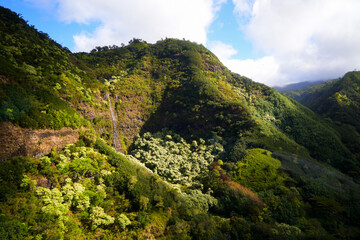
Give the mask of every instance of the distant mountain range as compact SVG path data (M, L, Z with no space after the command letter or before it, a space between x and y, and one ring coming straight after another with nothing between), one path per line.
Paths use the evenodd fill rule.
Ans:
M273 88L280 92L287 91L292 91L302 89L306 87L309 87L314 85L318 85L323 83L329 80L319 80L317 81L307 81L295 83L284 85L286 86L274 86Z
M298 101L324 117L328 117L335 121L348 124L354 126L360 133L360 121L358 120L360 116L360 76L359 72L349 72L339 79L310 85L303 88L283 91L284 94Z

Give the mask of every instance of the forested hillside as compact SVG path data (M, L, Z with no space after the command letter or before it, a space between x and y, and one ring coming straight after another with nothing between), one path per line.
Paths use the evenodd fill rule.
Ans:
M342 78L324 83L314 88L306 89L301 89L293 92L293 96L291 92L285 92L285 94L297 100L314 111L325 117L328 117L336 121L354 126L359 133L360 129L359 120L360 100L360 72L354 72L356 71L345 74Z
M326 82L325 83L293 91L285 91L284 94L298 101L311 109L315 112L327 119L331 119L330 124L331 122L333 128L337 129L343 142L353 153L358 164L360 161L360 127L359 123L360 113L360 73L355 71L344 74L342 78Z
M166 38L153 44L134 38L126 45L97 47L89 53L72 53L26 23L21 17L7 9L0 8L0 155L0 235L2 239L250 239L358 239L360 235L360 189L359 184L360 168L356 142L351 145L348 140L356 139L357 132L339 122L324 118L297 102L264 85L230 71L204 46L192 42ZM21 142L19 137L28 139ZM340 98L345 102L343 93Z

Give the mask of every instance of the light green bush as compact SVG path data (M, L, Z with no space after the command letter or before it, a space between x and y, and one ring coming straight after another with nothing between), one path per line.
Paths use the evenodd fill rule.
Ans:
M120 214L116 219L116 221L120 227L121 229L125 229L126 227L127 226L131 224L131 222L125 214Z
M142 137L138 137L134 143L134 150L130 153L137 159L142 162L155 173L161 176L168 181L172 183L180 183L186 185L192 185L196 177L202 172L206 171L210 163L217 159L219 154L223 152L223 148L220 144L206 145L204 140L200 139L198 142L194 140L191 145L177 134L165 130L154 134L149 133L145 133Z
M38 187L36 191L36 192L41 199L44 206L42 208L42 212L46 213L47 214L58 216L62 216L66 214L69 210L69 204L66 202L64 202L64 199L62 194L59 189L55 188L51 190L46 188L40 187Z
M71 179L69 178L67 179L66 180L67 184L62 188L62 192L65 200L68 204L80 210L86 210L90 205L90 200L89 196L85 194L85 187L80 183L72 183Z
M92 227L95 228L96 228L101 225L108 225L114 223L115 219L115 218L110 216L105 213L103 208L98 206L96 206L92 208L92 211L89 217L90 222L92 223Z

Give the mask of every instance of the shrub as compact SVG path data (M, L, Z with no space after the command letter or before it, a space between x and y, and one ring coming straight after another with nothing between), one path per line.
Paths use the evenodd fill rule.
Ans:
M281 165L280 161L271 157L271 152L263 149L258 148L256 149L248 149L249 155L245 157L241 160L236 163L234 172L235 180L250 188L254 190L259 190L259 191L268 189L273 188L277 186L282 183L283 179L278 173L278 169Z
M127 226L131 224L131 222L125 214L120 214L116 219L116 221L120 227L121 229L125 229L126 227Z
M146 165L148 167L168 181L174 183L180 183L186 185L192 185L199 174L207 170L210 163L214 161L223 150L222 146L220 144L206 145L204 140L200 139L199 143L194 140L191 145L178 135L166 130L154 134L146 133L141 137L137 138L134 143L134 148L131 154Z
M91 213L89 217L89 219L92 225L93 230L94 229L102 225L108 225L114 223L115 219L115 218L110 216L105 213L103 208L98 206L94 206L96 207L93 207Z

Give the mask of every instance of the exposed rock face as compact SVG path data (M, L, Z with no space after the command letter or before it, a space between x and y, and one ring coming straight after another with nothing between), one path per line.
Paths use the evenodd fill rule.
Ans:
M144 96L122 96L120 99L124 107L121 112L117 111L119 121L118 122L117 127L119 131L123 136L126 144L128 146L132 143L136 135L139 134L145 122L149 117L145 115L146 109L142 105L144 101Z
M52 130L46 129L36 130L23 128L19 127L7 122L0 122L0 160L5 160L14 156L24 156L39 157L49 153L54 146L58 150L63 148L69 144L73 144L77 142L79 138L79 130L75 130L70 128L64 128L60 130Z

